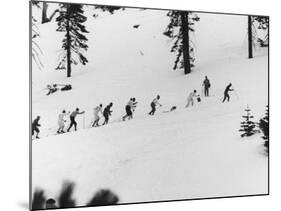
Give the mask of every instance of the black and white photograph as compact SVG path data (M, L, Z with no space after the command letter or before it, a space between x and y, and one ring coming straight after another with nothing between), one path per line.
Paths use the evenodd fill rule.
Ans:
M30 87L31 95L30 140L31 157L30 172L31 179L30 190L31 210L37 210L114 205L262 195L269 195L269 16L249 14L216 13L207 11L170 10L158 8L134 7L110 5L88 4L44 1L30 1Z

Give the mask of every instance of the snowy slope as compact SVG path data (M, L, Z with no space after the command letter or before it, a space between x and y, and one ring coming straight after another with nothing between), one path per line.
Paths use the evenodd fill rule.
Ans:
M198 24L194 38L196 45L196 68L190 76L183 76L180 71L171 71L174 58L169 52L171 44L162 34L167 24L166 11L142 11L132 10L118 12L114 16L104 15L86 24L90 32L88 58L90 62L87 66L75 66L72 78L66 79L65 72L54 71L61 37L58 33L46 33L57 26L53 23L40 26L41 34L40 43L44 52L45 68L41 71L33 68L33 116L40 115L42 125L41 140L33 142L33 189L37 187L44 188L49 196L56 196L64 180L76 181L75 195L80 205L84 205L96 190L107 187L117 193L123 203L160 200L255 194L267 192L267 157L264 153L261 139L259 134L249 139L241 139L238 130L245 107L249 104L257 121L264 113L268 98L267 91L267 65L268 59L266 50L256 49L256 58L250 60L246 59L245 35L246 31L246 16L221 16L209 14L199 14L202 20ZM86 115L77 117L79 131L52 137L57 127L57 116L63 109L72 110L78 107L86 111ZM88 128L93 114L92 109L101 102L105 105L113 101L113 114L109 125L97 128ZM206 74L211 80L211 97L188 109L184 109L188 93L195 89L201 93L201 85ZM126 122L116 122L124 113L124 108L130 97L136 97L138 104L134 119ZM45 96L43 89L47 83L71 83L74 89L68 92L58 92L50 96ZM164 106L152 117L148 116L150 102L157 94L161 94L161 102ZM231 103L221 104L224 88L231 81L236 92L231 93ZM179 109L170 113L161 113L175 105ZM131 27L135 24L141 24L138 30Z

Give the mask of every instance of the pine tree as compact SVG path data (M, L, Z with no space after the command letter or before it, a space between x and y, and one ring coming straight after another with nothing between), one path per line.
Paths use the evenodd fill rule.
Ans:
M247 114L242 116L245 120L241 122L241 129L238 131L242 132L241 137L248 136L246 137L254 135L256 131L255 128L255 123L252 121L250 120L254 118L250 113L251 109L247 106L246 110L245 108L246 113Z
M191 12L179 11L174 11L172 10L167 13L168 18L170 16L170 22L163 34L168 37L172 39L174 43L170 51L177 54L173 69L175 70L184 68L184 73L187 74L191 73L192 66L193 68L195 59L193 54L194 48L192 41L190 39L190 32L194 32L194 27L193 29L194 24L201 19L195 14Z
M70 65L74 64L76 65L79 63L76 61L77 57L81 64L86 65L88 62L87 58L82 54L88 49L88 45L86 44L88 40L84 33L88 33L85 26L82 24L88 19L83 14L83 6L79 4L60 4L60 10L59 15L56 20L58 24L57 31L65 33L65 36L62 42L63 55L57 69L64 69L65 62L67 66L67 77L71 77L72 70Z
M265 141L264 145L268 148L269 146L269 108L267 104L266 108L266 112L265 117L261 118L263 119L260 119L259 123L259 127L262 132L263 132L263 136L262 137Z

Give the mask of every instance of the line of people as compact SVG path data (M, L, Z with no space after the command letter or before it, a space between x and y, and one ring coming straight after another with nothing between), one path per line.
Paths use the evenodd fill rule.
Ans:
M77 115L85 114L85 110L80 112L79 108L77 108L72 112L66 112L64 109L58 116L58 127L57 134L65 133L66 117L69 116L70 121L69 126L66 131L69 132L74 125L75 132L77 129L77 123L75 119ZM108 124L109 118L112 114L112 109L113 103L111 102L103 109L102 103L93 109L93 119L91 123L91 127L97 127L101 126L99 122L102 116L104 119L103 125ZM126 114L122 117L122 121L124 121L132 119L138 103L133 96L125 106L125 112ZM187 97L187 103L185 107L186 108L194 105L194 99L197 99L197 102L201 102L200 94L197 94L197 90L193 90ZM162 107L162 104L160 102L160 95L157 95L150 104L151 110L148 114L152 116L155 114L157 107ZM39 138L39 134L40 132L39 128L41 125L39 124L40 116L37 116L32 123L32 136L35 135L35 138ZM204 91L204 96L209 98L209 90L211 86L210 81L206 75L203 82L202 87ZM233 86L230 82L225 89L223 99L223 103L227 100L229 103L230 97L229 92L235 90L231 88ZM174 105L170 111L177 109Z

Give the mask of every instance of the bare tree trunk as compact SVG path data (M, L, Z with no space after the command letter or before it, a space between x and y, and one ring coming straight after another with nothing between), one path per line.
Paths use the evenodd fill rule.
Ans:
M67 32L66 36L67 48L66 46L67 50L67 77L71 77L71 41L70 32L69 13L69 9L67 6L67 19L66 34Z
M191 73L190 56L189 47L189 34L188 17L189 13L187 12L181 12L181 21L182 25L181 26L183 37L183 43L182 47L183 53L184 69L184 73L187 74Z
M47 16L48 4L47 2L43 2L42 17L42 24L50 22L53 18L58 11L59 13L59 11L57 8L51 15L49 19Z
M252 34L252 25L251 16L248 16L248 57L249 59L253 58L253 49Z

